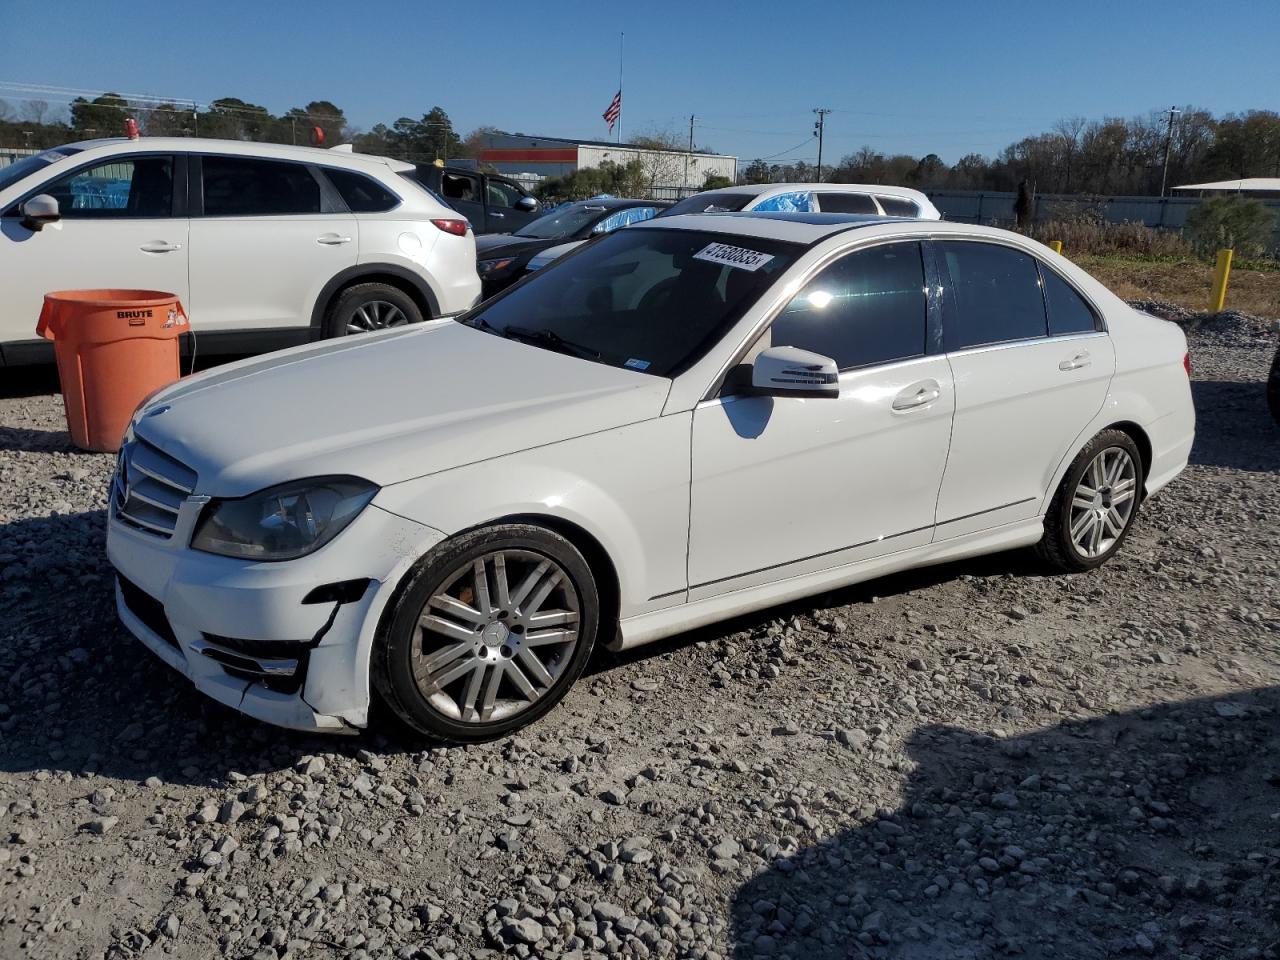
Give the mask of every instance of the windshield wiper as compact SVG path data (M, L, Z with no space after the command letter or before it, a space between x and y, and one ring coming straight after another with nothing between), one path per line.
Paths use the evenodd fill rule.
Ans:
M549 328L536 330L520 326L508 325L500 332L504 337L518 339L528 343L549 348L556 351L596 361L601 359L600 352L584 345L568 340Z

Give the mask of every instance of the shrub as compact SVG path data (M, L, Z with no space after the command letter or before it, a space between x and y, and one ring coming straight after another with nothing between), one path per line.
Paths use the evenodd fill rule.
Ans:
M1275 217L1261 201L1237 195L1225 195L1205 199L1189 213L1184 230L1185 235L1198 254L1205 257L1212 256L1216 250L1227 247L1234 248L1237 257L1259 257L1272 246Z
M1192 255L1192 248L1178 233L1168 230L1159 230L1137 222L1109 223L1086 217L1059 219L1036 225L1031 234L1039 241L1062 240L1065 255L1116 255L1157 259L1185 259Z

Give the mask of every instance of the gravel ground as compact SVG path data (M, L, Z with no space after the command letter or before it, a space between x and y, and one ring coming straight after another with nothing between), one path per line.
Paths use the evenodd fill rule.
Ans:
M0 957L450 958L495 956L1028 958L1280 957L1280 611L1276 546L1280 533L1280 434L1267 417L1261 384L1272 347L1264 323L1227 318L1192 335L1199 436L1189 471L1146 507L1126 549L1100 572L1051 577L1023 552L901 575L691 634L620 658L602 655L562 706L524 735L476 748L425 750L389 728L353 739L307 738L263 726L205 700L115 624L102 545L104 494L113 460L71 448L56 395L0 398Z

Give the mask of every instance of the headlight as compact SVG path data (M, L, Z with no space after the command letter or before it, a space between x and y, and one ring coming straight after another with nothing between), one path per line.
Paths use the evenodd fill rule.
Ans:
M266 561L290 560L312 553L334 538L357 516L376 494L378 487L368 481L353 477L337 476L314 478L275 486L243 498L212 500L202 514L191 543L193 549L225 556Z
M480 261L477 264L477 269L480 274L486 274L504 269L512 264L515 258L504 258L500 259L496 259Z

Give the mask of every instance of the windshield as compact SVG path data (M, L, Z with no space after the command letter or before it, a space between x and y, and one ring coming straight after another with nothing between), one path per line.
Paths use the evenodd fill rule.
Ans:
M540 239L556 239L568 237L591 225L605 213L607 208L600 204L578 203L562 207L522 227L514 232L515 236Z
M64 147L59 149L46 151L36 155L26 157L6 166L0 168L0 190L3 190L47 166L80 151L77 149Z
M756 195L745 193L732 193L730 194L698 194L685 198L659 214L659 216L670 216L684 214L730 212L741 211Z
M459 321L500 335L607 364L658 376L672 377L696 362L786 269L805 248L791 243L697 231L626 229L593 242L463 316Z

